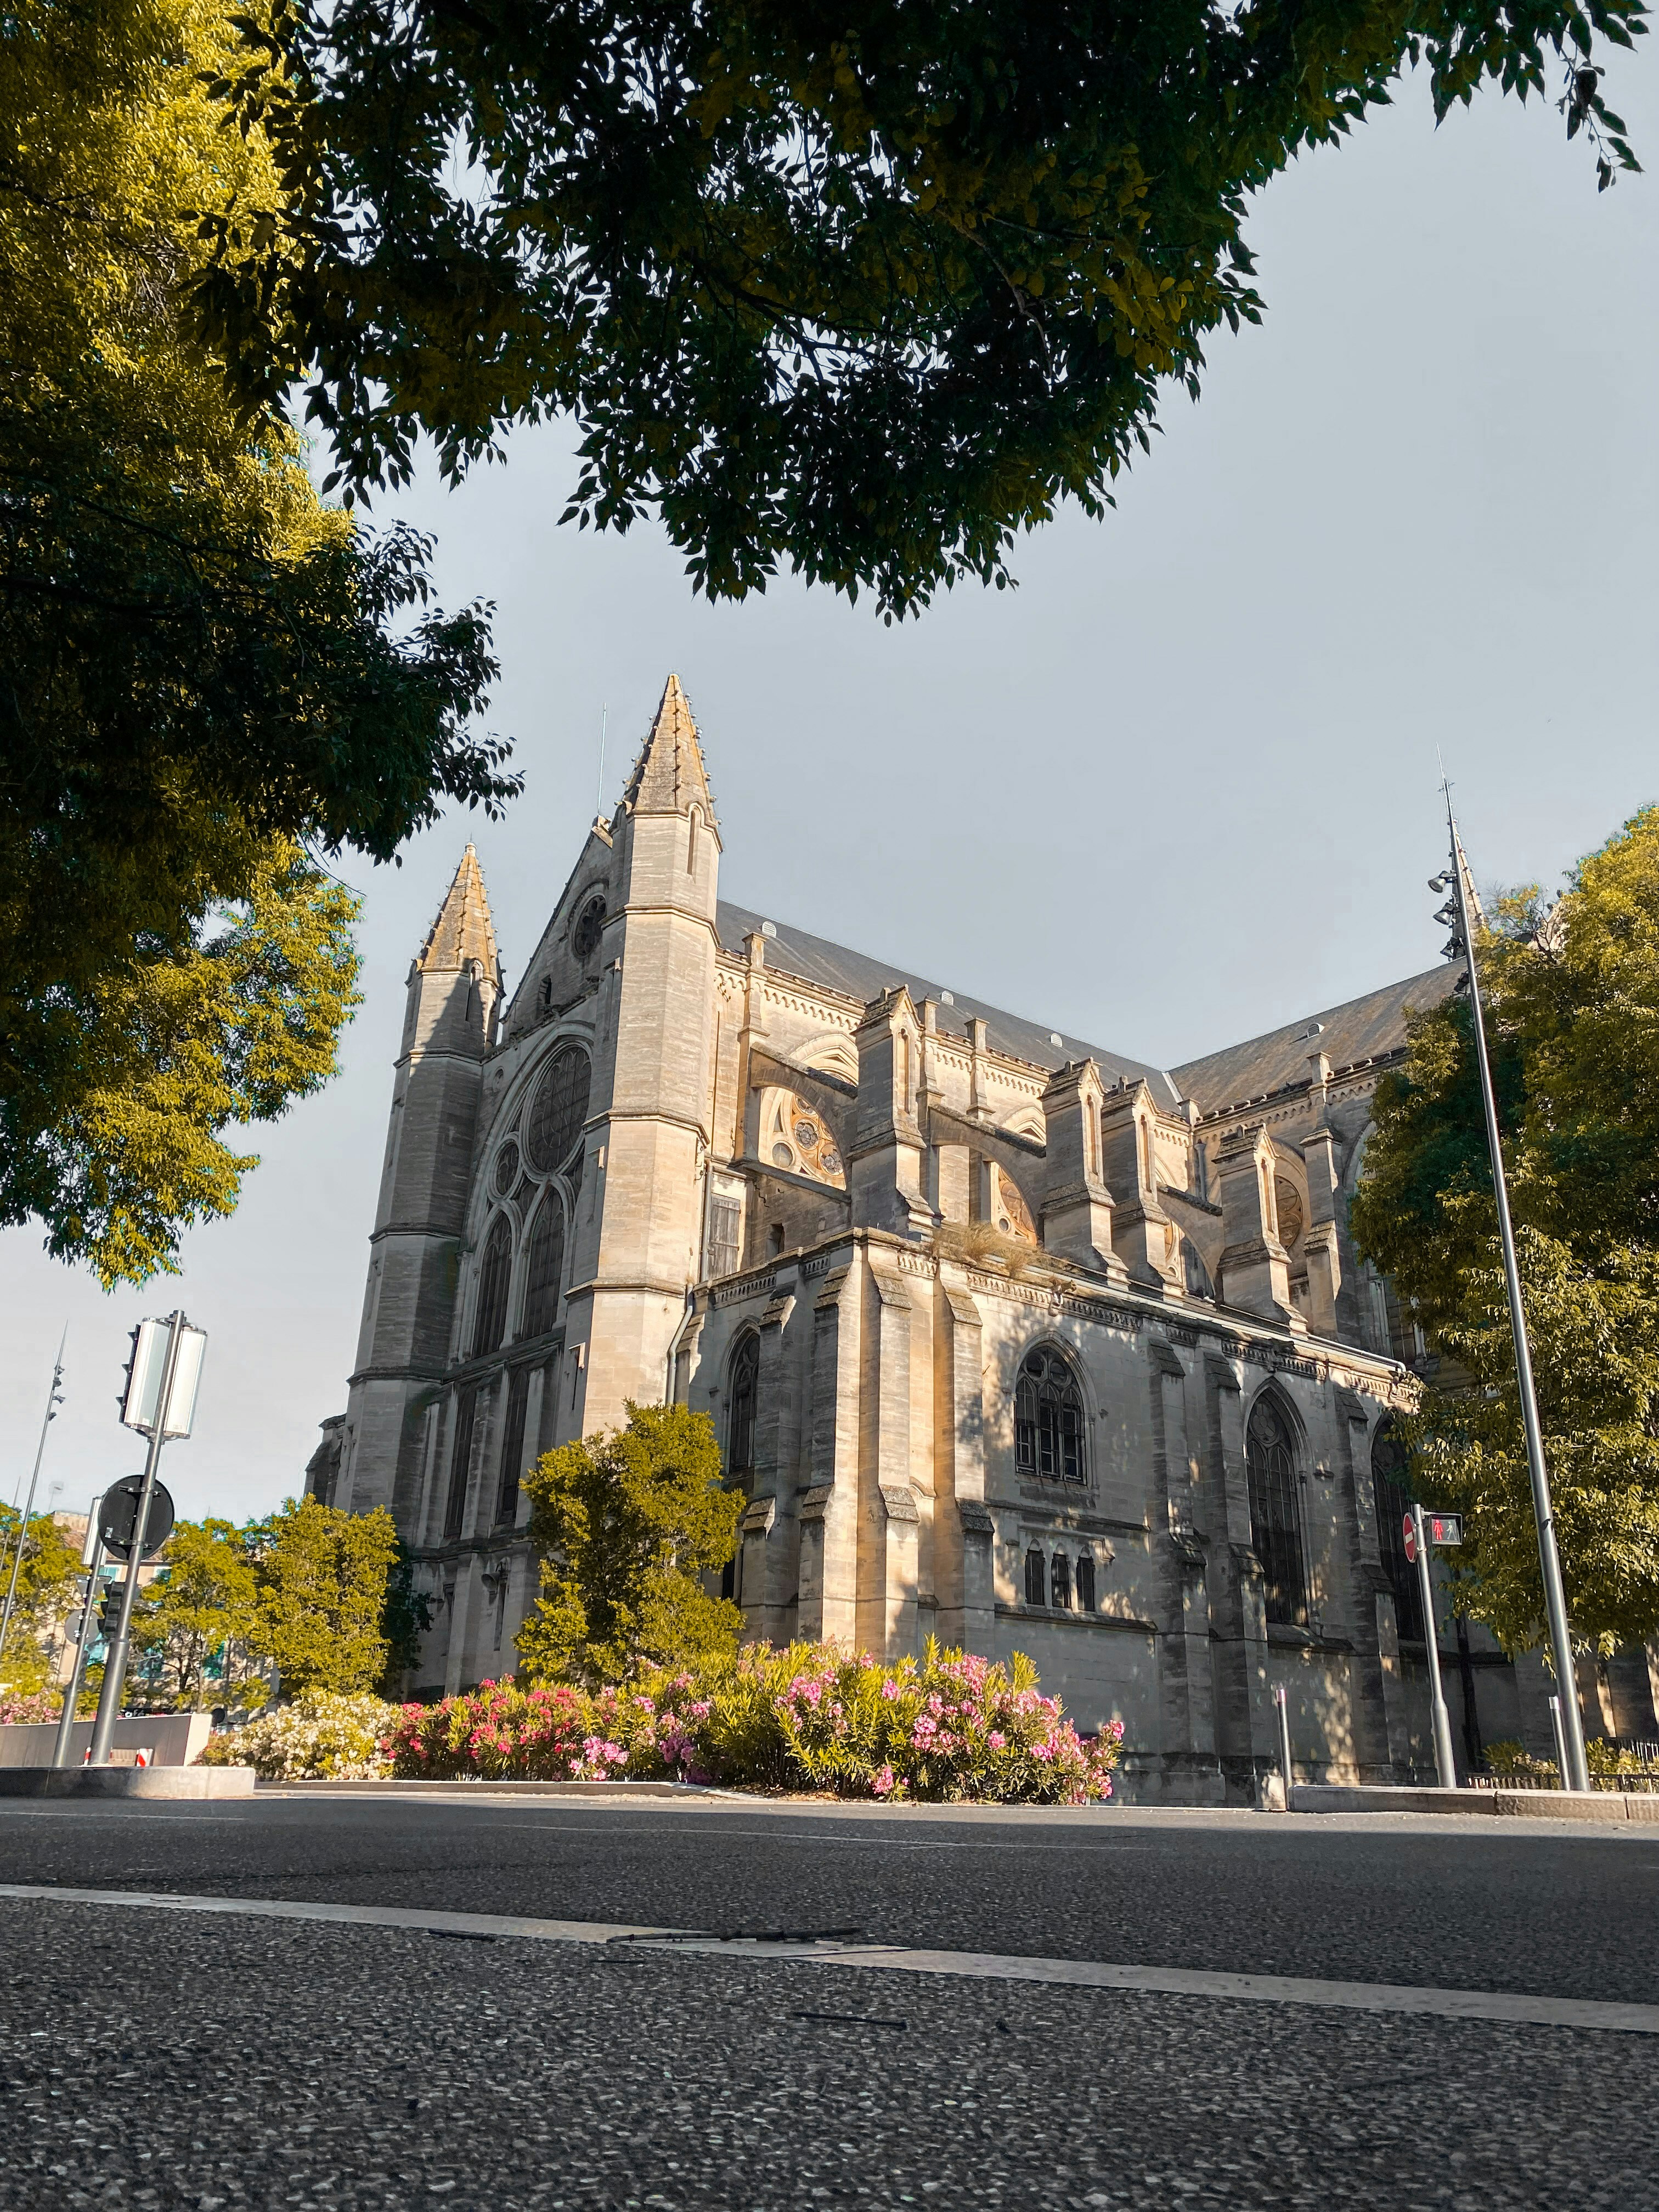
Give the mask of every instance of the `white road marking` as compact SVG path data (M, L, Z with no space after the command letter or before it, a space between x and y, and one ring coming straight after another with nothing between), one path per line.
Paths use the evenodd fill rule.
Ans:
M1502 1991L1467 1990L873 1945L723 1937L703 1931L497 1915L304 1901L0 1884L0 1899L61 1902L210 1915L228 1915L602 1946L618 1942L654 1953L732 1959L1139 1993L1164 1994L1521 2025L1659 2034L1659 2005L1552 1997Z

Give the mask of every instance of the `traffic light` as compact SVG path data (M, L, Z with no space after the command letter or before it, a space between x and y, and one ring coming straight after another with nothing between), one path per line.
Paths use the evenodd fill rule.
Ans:
M106 1642L112 1641L118 1631L124 1586L119 1583L107 1585L101 1600L99 1618L100 1632Z

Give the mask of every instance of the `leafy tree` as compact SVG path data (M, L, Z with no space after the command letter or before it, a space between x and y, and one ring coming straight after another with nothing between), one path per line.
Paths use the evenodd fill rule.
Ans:
M359 902L281 838L258 855L243 898L218 910L194 945L158 958L136 958L14 1008L0 1054L0 1223L42 1218L54 1256L90 1263L104 1283L142 1281L159 1268L175 1273L179 1239L191 1222L230 1212L257 1156L234 1152L221 1134L228 1127L274 1118L335 1073L338 1034L360 999L351 926Z
M1650 1636L1659 1621L1659 808L1648 808L1575 871L1564 897L1547 916L1535 890L1504 900L1479 951L1530 1342L1565 1581L1575 1635L1604 1652ZM1468 1514L1467 1545L1455 1559L1455 1600L1515 1650L1540 1640L1543 1599L1468 1003L1455 996L1412 1020L1407 1066L1382 1082L1352 1220L1358 1242L1394 1281L1448 1365L1406 1425L1419 1493Z
M626 1426L549 1451L524 1479L533 1504L529 1535L541 1558L540 1598L515 1638L526 1671L535 1680L570 1676L592 1682L617 1681L642 1660L674 1664L735 1651L743 1623L738 1607L705 1593L700 1578L733 1558L743 1498L723 1488L720 1455L712 1421L683 1406L643 1407L629 1403Z
M385 1669L388 1648L382 1626L389 1574L398 1554L393 1519L384 1507L362 1515L325 1505L310 1496L287 1503L258 1533L255 1553L259 1618L253 1648L276 1661L281 1692L289 1697L320 1692L357 1695L370 1691Z
M449 796L496 807L517 784L501 773L502 747L466 730L495 670L484 609L447 617L430 604L425 543L405 531L371 537L317 497L300 440L270 415L239 410L185 312L210 247L198 234L200 210L229 195L264 199L281 190L263 133L226 131L202 81L230 56L237 35L214 0L19 0L0 35L0 1223L42 1214L61 1257L90 1256L110 1279L165 1263L171 1224L191 1218L193 1139L101 1152L89 1098L128 1080L118 1062L125 1000L179 1001L178 967L197 981L221 904L265 901L279 881L295 895L295 924L326 911L320 876L303 880L295 845L388 855ZM235 1056L270 1060L269 1030L293 1005L266 968L245 963L234 991L249 1036L227 1047L226 1085L239 1088ZM129 1194L114 1205L149 1225L108 1243L101 1207L82 1188L106 1174ZM261 1114L298 1091L272 1063ZM228 1169L222 1158L208 1172L222 1196Z
M1642 0L1446 0L1410 9L1385 0L1078 0L1062 8L999 0L901 6L880 0L689 0L592 9L543 0L279 0L216 88L273 147L284 197L246 193L216 211L216 258L200 295L205 325L252 400L275 401L298 376L353 485L406 478L417 433L429 432L452 474L487 448L501 424L568 409L580 427L582 465L569 512L615 528L654 507L702 590L732 597L763 586L782 562L901 613L962 574L1002 580L1009 542L1069 495L1092 514L1153 426L1161 380L1197 389L1207 333L1261 313L1242 228L1247 200L1304 149L1337 138L1382 103L1407 66L1426 63L1439 117L1492 77L1522 96L1559 84L1570 134L1588 131L1602 186L1635 158L1601 95L1599 40L1626 47L1644 27Z
M420 1662L422 1637L433 1626L430 1598L416 1587L414 1559L399 1540L396 1557L387 1577L380 1626L386 1654L379 1686L380 1695L392 1699L402 1696L407 1678Z
M200 1710L206 1703L262 1705L267 1690L263 1676L248 1662L252 1648L259 1639L258 1585L246 1535L228 1521L211 1517L198 1523L178 1522L161 1554L160 1571L135 1608L134 1637L146 1689L153 1699L158 1691L179 1709Z
M23 1537L15 1598L3 1652L0 1652L0 1683L14 1694L26 1695L47 1686L50 1644L71 1606L82 1570L78 1550L68 1541L50 1512L30 1516ZM22 1516L15 1508L0 1506L0 1605L3 1604L18 1547Z

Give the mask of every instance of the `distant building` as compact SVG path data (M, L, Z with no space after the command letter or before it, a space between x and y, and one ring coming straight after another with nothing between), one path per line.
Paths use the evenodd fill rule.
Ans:
M357 1510L386 1504L425 1572L437 1609L414 1690L432 1696L513 1669L514 1631L535 1594L520 1477L542 1449L623 1419L625 1401L679 1399L711 1413L746 1509L729 1586L756 1637L829 1637L892 1657L929 1635L988 1654L1028 1651L1085 1729L1120 1717L1135 1794L1192 1802L1249 1799L1275 1753L1272 1686L1288 1685L1297 1756L1311 1776L1389 1780L1431 1767L1419 1621L1400 1540L1399 1450L1390 1425L1423 1347L1346 1234L1376 1077L1403 1052L1405 1016L1453 987L1445 967L1167 1073L1020 1018L720 899L720 834L690 708L673 677L613 818L596 820L509 1006L481 872L471 846L411 971L357 1358L346 1413L326 1422L307 1486ZM1544 1732L1542 1686L1481 1649L1480 1724L1487 1735ZM1654 1729L1632 1675L1629 1733Z

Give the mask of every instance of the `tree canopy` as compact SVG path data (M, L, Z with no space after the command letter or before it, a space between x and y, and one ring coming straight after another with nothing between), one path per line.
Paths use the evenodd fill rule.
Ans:
M3 1651L0 1656L0 1687L15 1696L26 1696L47 1686L49 1645L72 1605L81 1569L78 1549L69 1542L51 1511L31 1515L24 1530L21 1514L15 1508L0 1506L0 1605L10 1583L14 1560L17 1563L16 1594Z
M364 1515L331 1507L310 1496L288 1502L270 1521L250 1533L258 1586L258 1625L252 1638L255 1649L276 1661L281 1694L290 1698L314 1692L362 1694L373 1689L386 1665L385 1617L389 1576L399 1554L392 1515L383 1506Z
M529 1536L542 1560L539 1598L517 1633L517 1648L532 1679L573 1678L597 1684L623 1680L641 1660L673 1664L736 1650L743 1617L734 1604L707 1595L701 1577L732 1559L743 1499L723 1487L720 1446L708 1416L679 1405L646 1407L629 1403L626 1426L550 1450L526 1474L525 1487L533 1502Z
M422 431L453 475L488 448L503 424L568 410L580 428L581 466L569 512L607 527L655 509L704 591L739 597L787 565L900 613L964 574L1003 581L1010 540L1070 495L1092 514L1154 423L1161 381L1197 389L1207 333L1260 315L1243 228L1249 198L1304 149L1340 137L1420 62L1441 118L1489 79L1521 95L1559 91L1569 134L1588 133L1602 186L1636 159L1601 91L1601 59L1644 28L1643 0L1089 0L1045 9L1022 0L641 0L602 8L556 0L274 0L214 88L273 149L281 193L250 185L207 212L216 256L198 295L205 327L250 403L273 403L298 378L351 487L404 480Z
M156 1576L144 1589L134 1616L134 1640L138 1659L128 1694L196 1711L207 1705L255 1706L264 1704L269 1686L257 1662L262 1628L258 1578L246 1533L220 1517L198 1522L180 1522L168 1538Z
M1604 1650L1650 1636L1659 1621L1659 807L1646 809L1576 870L1561 900L1547 914L1535 890L1504 899L1478 948L1537 1393L1573 1634ZM1454 996L1412 1020L1407 1066L1382 1081L1352 1219L1360 1248L1392 1278L1446 1366L1405 1425L1419 1495L1468 1514L1467 1546L1454 1559L1455 1601L1516 1650L1538 1642L1543 1598L1468 1002Z
M280 838L260 851L244 898L210 916L198 940L173 954L109 965L102 974L33 994L0 989L0 1224L43 1218L54 1256L90 1265L104 1284L141 1282L159 1269L176 1273L179 1238L191 1223L231 1212L257 1156L234 1151L222 1134L228 1127L274 1118L335 1073L338 1034L360 998L351 926L359 902Z
M281 197L264 135L226 130L204 82L229 61L237 35L215 0L20 0L0 32L0 1222L44 1215L53 1251L137 1279L167 1255L185 1220L234 1196L236 1164L203 1135L225 1120L266 1117L327 1073L328 1040L354 1004L345 952L349 907L295 848L387 856L448 797L496 806L515 788L497 744L469 725L495 673L485 609L447 616L431 605L425 543L404 530L372 536L313 489L301 440L270 411L240 410L196 329L191 289L209 262L199 211L226 198ZM190 1074L173 1066L146 1089L126 1031L153 1043L158 1028L172 1042L189 1032ZM219 913L228 902L252 917L227 934Z

